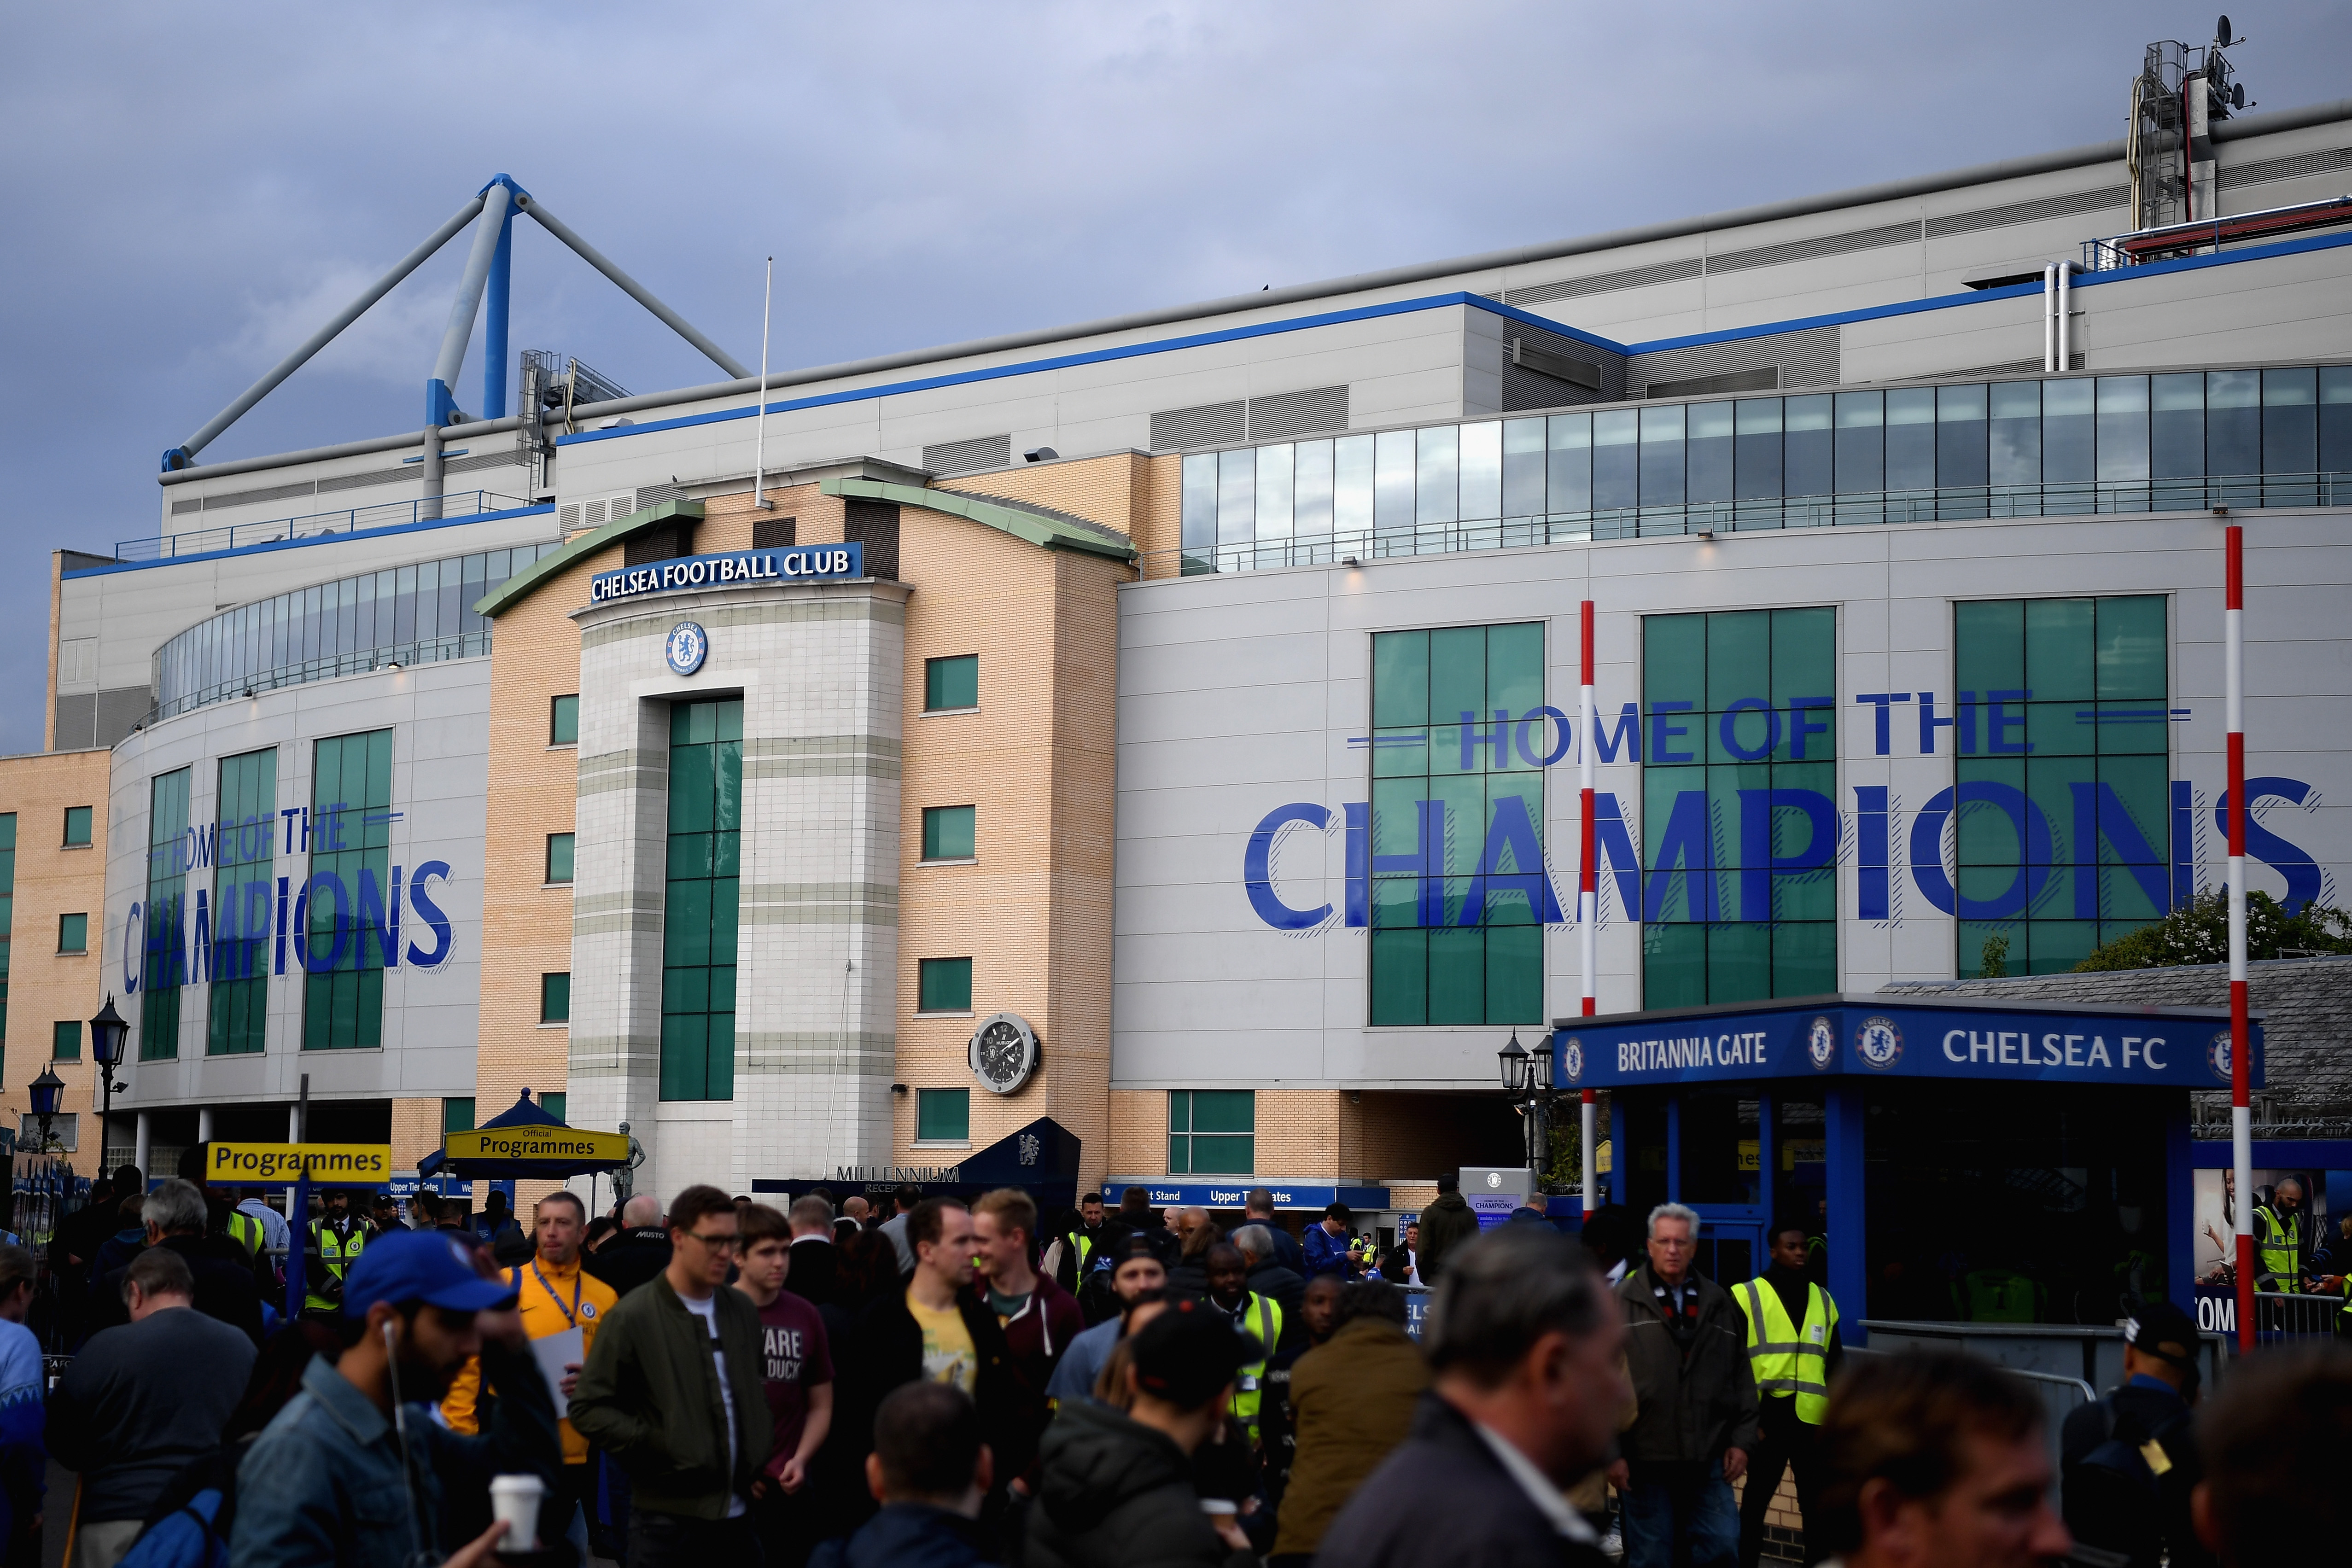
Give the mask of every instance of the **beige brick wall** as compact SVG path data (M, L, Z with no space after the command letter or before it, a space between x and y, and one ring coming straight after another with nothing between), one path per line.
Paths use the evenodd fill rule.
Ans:
M86 1021L100 1010L108 993L104 875L110 750L91 749L0 758L0 810L16 815L15 884L8 969L5 1046L0 1061L0 1113L13 1130L28 1106L25 1086L50 1061L54 1022L83 1019L81 1057L54 1066L64 1084L58 1108L79 1115L80 1152L69 1157L80 1175L96 1171L102 1151ZM79 956L57 952L60 915L69 912L89 915L88 950ZM64 811L69 805L93 808L91 847L63 848Z

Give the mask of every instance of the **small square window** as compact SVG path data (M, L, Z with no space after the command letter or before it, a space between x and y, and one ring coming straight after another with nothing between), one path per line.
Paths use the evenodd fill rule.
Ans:
M916 1139L921 1142L962 1142L970 1140L970 1090L961 1089L920 1089L917 1091L918 1111Z
M926 861L963 860L974 858L976 839L975 806L925 808L922 813L922 859Z
M1254 1171L1255 1093L1251 1091L1203 1091L1169 1092L1169 1159L1171 1175L1246 1175Z
M569 1022L570 972L544 973L541 977L541 1022Z
M87 846L92 843L94 809L89 806L77 806L65 809L63 845L69 847Z
M925 711L957 710L978 706L978 655L963 655L928 659L925 664Z
M550 883L570 883L574 880L573 861L575 835L572 832L547 834L545 866L545 881Z
M568 1094L562 1092L541 1092L537 1097L541 1109L559 1122L567 1122Z
M58 953L63 954L79 954L87 952L88 925L89 917L86 913L63 914L59 917Z
M63 1020L53 1023L52 1061L78 1061L81 1058L83 1023L79 1020Z
M476 1101L474 1097L443 1099L443 1122L445 1136L448 1133L469 1131L475 1128Z
M796 517L754 517L752 527L752 549L761 550L791 548L796 544Z
M550 746L577 745L578 739L579 696L575 694L553 696L551 706Z
M943 1012L961 1013L971 1010L971 981L972 961L970 957L926 958L919 962L919 1010L927 1013Z

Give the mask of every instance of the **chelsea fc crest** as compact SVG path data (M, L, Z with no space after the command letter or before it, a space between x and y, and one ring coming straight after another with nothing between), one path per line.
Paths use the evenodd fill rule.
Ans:
M1561 1044L1559 1058L1562 1074L1568 1082L1579 1082L1585 1067L1585 1055L1580 1040L1571 1036Z
M1807 1055L1811 1064L1817 1071L1828 1069L1834 1061L1836 1051L1835 1030L1829 1019L1824 1016L1811 1020L1807 1036Z
M708 634L699 624L692 622L683 622L673 628L665 641L665 656L669 668L680 676L693 674L702 666L709 650Z
M2209 1069L2217 1080L2227 1084L2233 1082L2232 1041L2231 1030L2223 1030L2213 1036L2206 1047L2205 1054Z
M1865 1065L1875 1071L1885 1071L1895 1065L1902 1054L1902 1039L1899 1030L1893 1020L1884 1016L1873 1016L1864 1020L1858 1031L1855 1045L1856 1051Z

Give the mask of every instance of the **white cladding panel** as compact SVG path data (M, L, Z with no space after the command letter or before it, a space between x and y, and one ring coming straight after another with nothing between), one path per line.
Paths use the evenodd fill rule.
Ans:
M1911 825L1925 801L1954 781L1952 731L1921 755L1916 706L1892 709L1889 756L1876 754L1876 710L1859 693L1936 691L1949 715L1954 691L1951 605L1956 600L2166 594L2171 606L2172 776L2194 789L2193 852L2200 889L2220 886L2222 847L2212 816L2224 785L2220 527L2201 514L1774 531L1723 538L1578 544L1138 583L1121 589L1113 1086L1127 1088L1207 1084L1491 1087L1501 1029L1367 1027L1366 933L1340 923L1347 875L1344 807L1369 799L1369 641L1375 631L1541 620L1548 624L1547 702L1576 713L1579 601L1597 601L1597 709L1612 731L1623 704L1640 701L1641 617L1696 611L1835 605L1839 610L1839 980L1846 992L1955 974L1955 920L1931 906L1908 869ZM2306 801L2257 800L2255 821L2315 860L2330 901L2352 862L2352 647L2340 624L2352 564L2338 513L2267 512L2248 516L2248 773L2307 785ZM1244 852L1267 813L1295 801L1330 811L1328 832L1294 824L1273 841L1271 891L1287 907L1335 911L1311 930L1278 930L1259 916L1244 889ZM1891 919L1856 919L1855 789L1891 789ZM1606 865L1601 880L1600 1011L1641 1006L1639 932ZM1548 770L1544 834L1554 888L1573 910L1580 822L1574 752ZM1573 926L1555 925L1545 938L1546 1016L1577 1011L1580 962ZM1625 753L1597 767L1597 789L1614 793L1637 847L1642 839L1641 768ZM2252 885L2283 896L2285 877L2257 859Z

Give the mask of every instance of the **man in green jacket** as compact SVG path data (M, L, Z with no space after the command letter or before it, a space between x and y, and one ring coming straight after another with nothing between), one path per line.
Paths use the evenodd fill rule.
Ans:
M1478 1236L1478 1220L1458 1191L1458 1175L1448 1172L1437 1176L1437 1198L1419 1215L1419 1240L1415 1261L1421 1284L1434 1288L1440 1281L1447 1256Z
M739 1243L733 1200L715 1187L695 1185L671 1201L667 1219L673 1255L665 1271L616 1305L598 1331L571 1399L568 1416L580 1435L608 1450L631 1479L629 1568L652 1568L760 1561L749 1500L772 1443L760 1315L746 1296L723 1287Z

